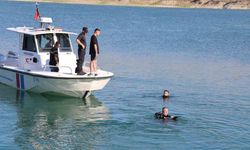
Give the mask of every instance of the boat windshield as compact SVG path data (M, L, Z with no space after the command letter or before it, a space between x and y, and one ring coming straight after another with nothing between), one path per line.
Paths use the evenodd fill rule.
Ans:
M61 45L60 50L62 52L71 52L72 51L70 43L69 35L68 34L58 33L56 35L59 42L60 42L60 47Z
M54 44L53 34L39 34L41 35L36 35L38 46L39 52L49 52L53 46Z

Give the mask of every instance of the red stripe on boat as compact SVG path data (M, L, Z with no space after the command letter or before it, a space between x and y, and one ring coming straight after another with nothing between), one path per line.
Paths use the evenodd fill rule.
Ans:
M19 77L19 73L16 73L16 85L19 90L20 87L20 82Z

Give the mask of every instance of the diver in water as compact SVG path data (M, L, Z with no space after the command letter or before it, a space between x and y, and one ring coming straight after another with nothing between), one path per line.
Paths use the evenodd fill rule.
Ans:
M162 120L168 119L177 120L178 117L176 116L171 116L167 113L169 112L167 107L163 107L162 110L162 112L159 112L155 113L155 118L158 119L164 119Z

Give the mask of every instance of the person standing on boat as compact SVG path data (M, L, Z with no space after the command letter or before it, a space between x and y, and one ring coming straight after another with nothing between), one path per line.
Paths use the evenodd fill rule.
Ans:
M90 74L88 75L93 75L93 72L96 77L97 75L97 58L99 54L99 47L97 37L100 35L101 31L99 28L96 28L93 35L91 37L90 45L90 49L89 54L91 55L90 70Z
M75 71L78 75L83 75L85 74L82 69L82 68L84 61L86 50L87 45L86 44L86 36L88 32L88 28L87 27L84 27L83 26L82 31L78 36L76 40L76 41L78 45L78 57L79 59L77 61L77 67Z
M59 70L58 66L59 64L58 49L60 47L60 43L57 41L50 51L50 58L49 65L53 66L54 67L50 67L52 73L53 72L58 72Z

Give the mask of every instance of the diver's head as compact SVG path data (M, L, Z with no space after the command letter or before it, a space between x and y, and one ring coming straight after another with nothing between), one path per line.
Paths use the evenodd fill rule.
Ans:
M97 27L94 31L94 33L97 37L98 36L101 34L101 30L98 28Z
M88 28L87 27L83 27L82 30L83 33L86 34L88 33Z
M168 114L168 108L167 107L163 107L162 110L162 114L165 116L169 115Z
M168 90L164 90L162 97L164 98L168 98L170 96L170 92Z
M60 47L60 43L61 42L57 41L54 46L54 47L59 48Z

